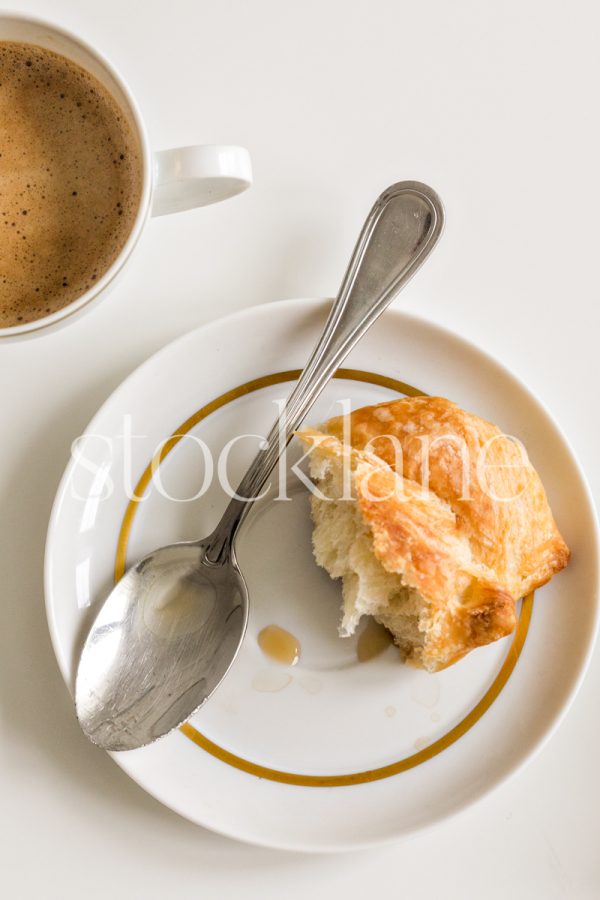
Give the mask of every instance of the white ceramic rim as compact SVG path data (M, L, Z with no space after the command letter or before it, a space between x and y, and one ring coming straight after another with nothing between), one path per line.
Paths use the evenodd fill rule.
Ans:
M597 639L600 623L600 576L592 587L596 599L593 624L588 636L587 645L582 653L578 674L573 680L563 706L538 739L537 743L517 762L493 782L482 787L478 793L437 818L435 822L405 830L401 836L391 834L388 838L324 844L318 846L281 842L275 844L266 840L248 838L247 833L236 833L235 829L223 830L199 819L189 820L216 833L253 845L298 852L323 853L358 850L406 839L436 827L478 803L523 769L540 752L563 722L586 675ZM384 314L420 324L436 333L441 337L464 347L487 363L501 369L507 379L523 392L540 408L562 441L577 474L589 505L590 517L594 527L594 544L598 550L600 543L600 525L589 484L573 448L547 407L525 383L491 355L479 348L473 343L447 328L422 317L393 308ZM208 339L212 329L239 322L276 307L283 313L302 307L307 312L332 301L321 299L307 299L296 298L272 303L267 303L246 308L211 322L183 335L161 348L128 375L103 403L84 431L95 431L97 422L117 391L133 377L192 334L202 333ZM51 640L61 673L69 690L69 673L62 664L58 633L51 602L50 563L50 546L54 536L62 496L69 481L75 463L71 458L59 483L50 517L45 546L44 577L45 605ZM127 754L110 754L112 758L139 786L173 811L184 815L171 805L169 798L153 785L149 786L126 764Z
M79 45L85 52L96 59L99 64L119 86L129 106L131 117L135 124L140 145L142 160L142 189L139 207L133 226L125 244L117 258L94 286L62 309L36 320L19 325L0 329L0 341L33 336L40 332L62 323L76 314L99 301L126 264L139 239L150 212L153 176L152 159L147 133L139 108L125 80L112 63L101 53L87 42L69 30L40 17L27 15L15 10L0 10L0 27L4 19L13 19L58 33L67 40Z

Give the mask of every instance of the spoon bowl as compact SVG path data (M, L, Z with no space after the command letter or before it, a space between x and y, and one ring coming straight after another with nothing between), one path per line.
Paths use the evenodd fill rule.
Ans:
M182 724L194 710L201 706L227 673L244 636L248 618L248 591L234 557L226 564L214 565L206 559L207 544L203 542L181 542L158 549L130 568L104 603L84 646L75 686L76 709L81 726L91 741L110 751L128 750L148 744Z

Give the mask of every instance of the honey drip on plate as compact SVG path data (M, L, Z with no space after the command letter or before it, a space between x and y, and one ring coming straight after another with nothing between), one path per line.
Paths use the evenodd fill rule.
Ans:
M269 625L262 629L258 636L258 644L265 655L270 659L282 665L289 666L293 666L299 661L301 649L300 643L296 637L286 630L276 625Z
M357 657L360 662L366 662L378 656L386 650L392 642L392 635L385 627L371 618L364 629L358 637L357 646Z

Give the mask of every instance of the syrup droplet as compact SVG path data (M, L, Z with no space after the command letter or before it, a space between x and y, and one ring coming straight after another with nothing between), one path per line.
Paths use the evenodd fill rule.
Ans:
M358 639L357 646L357 657L360 662L366 662L378 656L385 651L392 642L392 635L384 626L375 621L375 619L370 619Z
M282 665L289 666L296 665L300 657L301 648L300 643L296 637L286 630L276 625L269 625L262 629L258 636L258 644L265 655L270 659Z
M273 693L278 692L286 688L292 681L292 676L279 669L266 669L256 672L252 680L252 687L257 691L261 693Z
M411 699L426 708L433 709L440 699L440 683L435 677L427 673L418 673L419 676L415 681L410 690Z
M297 683L308 693L313 695L319 693L322 689L323 685L320 679L314 676L308 675L297 678Z

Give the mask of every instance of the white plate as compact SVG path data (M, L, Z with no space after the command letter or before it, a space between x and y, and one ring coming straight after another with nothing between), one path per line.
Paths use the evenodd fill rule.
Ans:
M523 439L546 485L559 526L574 554L569 568L523 605L517 635L475 652L450 669L432 676L399 664L394 647L369 663L357 662L355 640L337 638L339 587L312 561L306 491L290 478L291 502L274 502L271 494L253 510L239 538L238 553L251 595L250 623L240 654L224 683L188 727L145 749L113 755L118 764L152 795L190 820L222 833L259 844L305 850L340 850L393 839L425 828L481 797L531 756L557 724L577 690L592 648L597 622L597 525L587 486L567 442L541 404L503 367L463 340L431 324L398 312L388 312L347 360L347 377L332 381L308 419L315 424L340 410L339 400L350 397L355 407L394 396L405 382L422 392L445 395ZM46 560L46 594L49 625L59 665L70 689L81 640L116 569L159 545L208 533L224 507L225 497L215 481L202 498L185 502L201 488L206 470L199 437L216 457L229 439L243 433L265 434L275 415L274 401L288 394L291 370L302 366L325 320L327 303L296 300L249 309L184 336L152 357L117 389L90 424L77 462L70 461L59 489L50 521ZM283 626L301 639L302 657L291 669L268 662L257 645L257 632L271 622ZM171 445L159 468L162 491L154 483L141 503L128 504L126 478L136 485L162 440L176 432L189 436ZM235 446L228 471L233 484L257 448L257 442L247 438ZM131 443L122 437L129 424L136 437Z

